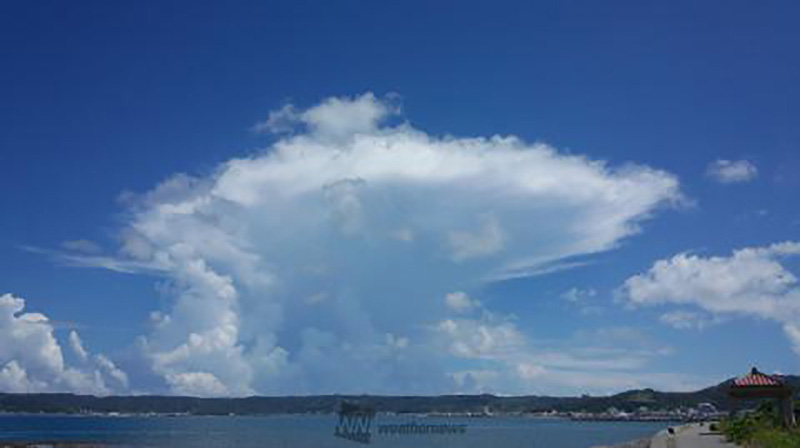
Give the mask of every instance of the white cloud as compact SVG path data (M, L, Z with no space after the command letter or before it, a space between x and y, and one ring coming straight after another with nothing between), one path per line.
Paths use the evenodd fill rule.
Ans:
M300 118L293 105L287 104L280 109L270 112L267 120L255 124L251 129L253 132L260 133L276 133L276 134L292 132Z
M116 382L118 387L122 388L123 390L129 388L129 382L127 374L108 358L102 354L97 354L94 358L95 362L99 369Z
M681 391L695 391L707 386L712 383L721 381L721 378L700 378L678 373L652 372L643 373L626 371L564 370L547 370L533 378L531 382L542 391L552 390L563 391L580 391L591 394L612 394L627 390L649 388L658 390Z
M755 165L746 160L731 161L731 160L718 159L708 165L706 175L718 182L725 184L745 182L752 180L757 176L758 171Z
M5 392L18 393L35 392L46 388L46 384L32 382L27 376L27 372L15 361L13 360L5 364L0 372L0 390Z
M85 362L88 358L88 354L84 347L81 339L77 332L73 330L69 334L68 340L71 348L75 354L80 360Z
M720 318L712 318L702 313L681 310L677 310L662 314L659 319L663 323L674 328L683 330L690 329L703 330L709 326L719 322Z
M475 310L481 306L480 302L470 297L466 293L459 291L445 294L445 305L452 310L458 313L466 313Z
M231 391L223 384L222 384L216 376L207 372L187 372L183 373L167 373L166 378L171 387L173 392L177 395L205 397L209 397L229 395Z
M520 278L541 276L583 267L592 263L589 261L578 261L560 260L544 262L534 259L522 259L504 266L503 271L495 272L485 278L488 281L500 281Z
M716 318L727 316L752 316L773 320L783 325L784 330L797 349L799 341L796 323L800 321L800 288L797 277L781 263L784 259L800 255L800 242L783 242L764 247L743 248L735 251L728 257L705 257L689 254L679 254L669 259L657 261L647 272L627 279L619 292L622 298L635 305L658 305L670 304L693 305L712 314ZM667 323L688 328L697 326L694 317L675 312L663 320Z
M493 322L484 320L468 319L446 319L439 322L437 330L446 337L449 352L457 357L472 359L505 359L520 352L526 343L526 337L510 322Z
M504 246L506 238L496 219L492 216L484 217L481 228L475 232L463 231L453 231L449 233L449 243L451 247L453 260L461 262L468 259L482 257L494 254L502 250Z
M461 360L478 360L480 368L458 369L450 373L460 393L498 392L522 394L528 393L553 394L600 393L614 393L624 389L650 387L666 390L689 390L705 384L703 380L686 375L648 371L647 366L653 358L671 355L672 349L651 343L640 331L627 328L608 328L588 333L579 334L570 340L550 344L543 349L521 333L510 319L488 314L479 319L444 319L436 327L443 349Z
M120 370L113 372L91 365L68 366L65 362L61 348L54 335L53 327L47 317L38 313L23 313L25 301L9 294L0 295L0 339L3 343L0 347L0 390L16 392L39 392L64 391L102 395L126 389L128 384L119 384L109 387L105 380L125 374ZM86 363L90 354L83 348L79 335L73 331L69 337L70 345L82 363ZM108 364L114 366L109 359L103 357Z
M783 329L791 344L793 349L796 354L800 355L800 325L793 323L785 323Z
M288 104L279 110L270 113L268 118L265 122L257 123L252 129L257 132L287 133L293 130L299 125L306 125L309 131L319 137L346 137L361 133L370 133L376 131L379 124L388 117L400 112L399 107L390 103L391 96L379 101L371 92L355 97L329 98L318 105L301 112L297 111L293 105Z
M597 299L597 292L594 288L583 289L573 287L561 294L561 298L578 309L581 315L586 316L595 316L603 314L605 310L605 307L599 305Z
M289 105L269 117L259 130L292 131L258 154L225 162L210 176L198 178L178 174L142 196L126 195L128 222L120 232L122 245L117 256L70 256L73 264L160 275L168 281L171 301L154 316L153 327L140 344L155 373L173 393L215 394L355 392L440 392L453 386L447 363L436 350L437 337L450 326L461 341L452 352L487 357L523 337L510 323L456 320L444 324L451 309L439 299L451 291L465 291L481 280L537 275L577 264L574 259L615 248L658 209L681 199L677 178L667 173L638 165L614 166L582 156L563 154L543 143L530 144L513 137L464 138L431 136L406 124L391 127L383 124L400 110L389 101L367 94L351 98L332 98L304 111Z
M596 290L591 288L587 289L574 288L574 287L568 290L561 295L562 299L572 303L579 303L584 302L589 299L594 298L597 294Z
M102 250L99 245L91 241L83 239L78 240L71 240L62 242L61 247L69 251L82 252L88 254L96 254L102 252Z

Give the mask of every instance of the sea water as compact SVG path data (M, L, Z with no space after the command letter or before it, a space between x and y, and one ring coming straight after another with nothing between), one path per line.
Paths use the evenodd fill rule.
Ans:
M273 447L306 448L412 447L417 448L451 447L468 448L587 448L600 445L609 445L649 436L666 427L668 423L630 422L590 422L555 419L517 417L455 418L413 416L386 416L378 414L371 424L369 445L333 436L340 419L335 415L271 416L229 416L125 417L46 415L0 415L0 441L45 441L84 442L133 447L220 448L224 447L249 448ZM446 434L387 434L378 432L378 425L397 425L409 423L424 425L465 425L464 433Z

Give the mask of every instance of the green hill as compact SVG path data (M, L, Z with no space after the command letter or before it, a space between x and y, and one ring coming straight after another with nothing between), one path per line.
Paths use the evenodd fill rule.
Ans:
M478 395L409 396L345 395L226 398L204 398L169 396L114 396L102 397L68 394L0 394L0 412L51 413L144 413L216 415L296 414L301 413L333 413L341 401L357 401L370 406L380 412L407 413L523 413L551 411L568 412L602 412L612 407L629 413L645 405L649 410L668 410L693 407L706 402L714 404L719 410L733 410L752 407L753 403L728 399L727 389L732 379L717 385L693 392L661 392L650 389L632 390L608 396L555 397L547 396L527 396L503 397L486 394ZM800 391L800 376L787 376L787 382Z

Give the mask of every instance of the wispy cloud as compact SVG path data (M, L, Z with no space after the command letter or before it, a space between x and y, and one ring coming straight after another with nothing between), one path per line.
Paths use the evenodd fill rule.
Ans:
M92 251L93 254L86 254L84 248L76 250L73 245L61 246L68 250L56 250L48 249L32 246L19 246L22 250L33 253L41 254L49 257L57 263L67 266L74 267L96 268L103 269L126 274L157 274L165 271L165 267L158 264L157 261L138 261L129 257L119 256L102 255Z

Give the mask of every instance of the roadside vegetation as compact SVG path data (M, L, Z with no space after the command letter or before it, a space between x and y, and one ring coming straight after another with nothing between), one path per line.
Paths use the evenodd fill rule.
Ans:
M796 428L789 430L782 428L774 404L765 402L760 405L756 411L735 417L722 420L718 428L726 437L729 441L748 448L800 448L800 430Z

